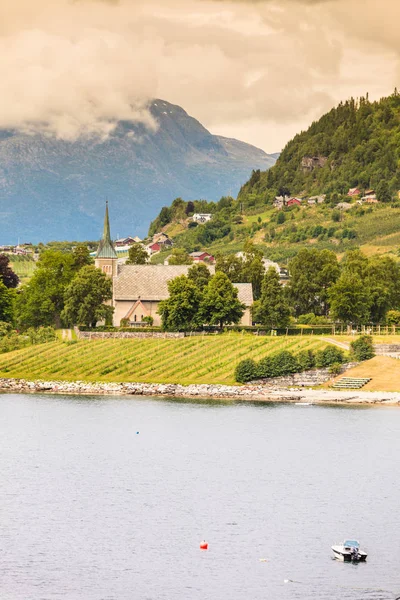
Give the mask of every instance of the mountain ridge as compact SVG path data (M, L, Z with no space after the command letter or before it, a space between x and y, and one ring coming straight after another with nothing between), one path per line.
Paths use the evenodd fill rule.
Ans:
M275 162L275 158L248 144L229 138L213 135L200 123L179 106L157 99L151 103L150 111L159 124L157 131L148 131L143 126L121 121L107 140L81 139L71 142L40 135L29 135L15 131L1 130L0 135L0 243L17 243L17 238L33 242L55 239L96 239L101 233L105 199L109 198L113 235L144 235L151 219L155 217L163 205L170 204L175 197L181 196L188 200L200 198L215 200L229 193L236 194L253 169L268 168Z

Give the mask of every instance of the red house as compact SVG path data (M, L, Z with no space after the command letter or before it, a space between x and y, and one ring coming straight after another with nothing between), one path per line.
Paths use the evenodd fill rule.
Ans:
M357 196L361 194L361 191L357 188L350 188L348 194L346 194L350 197L352 197Z
M297 198L291 198L287 201L286 205L289 206L297 205L300 206L302 201Z
M161 245L157 243L155 243L151 245L150 244L149 248L151 252L151 253L155 253L160 251L161 249Z
M192 258L193 262L204 262L214 263L215 260L213 256L207 252L203 252L199 251L200 252L193 252L188 255Z

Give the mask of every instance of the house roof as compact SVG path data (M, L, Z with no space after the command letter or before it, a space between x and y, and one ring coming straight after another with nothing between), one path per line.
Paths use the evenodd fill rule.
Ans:
M211 256L208 252L204 251L197 251L189 253L189 256L194 257L192 258L200 257L204 255Z
M186 275L191 265L121 265L119 273L114 279L114 299L134 301L139 299L143 301L160 301L168 298L168 281L169 281L181 275ZM252 287L250 283L237 283L233 285L238 289L238 299L248 307L253 303ZM215 274L215 268L211 266L209 268L211 274Z
M115 251L114 246L111 240L110 232L110 228L108 208L108 202L106 202L106 207L104 223L103 234L96 256L96 258L101 258L116 259L117 255Z

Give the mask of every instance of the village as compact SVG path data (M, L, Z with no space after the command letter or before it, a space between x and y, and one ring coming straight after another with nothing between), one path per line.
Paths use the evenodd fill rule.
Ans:
M293 196L286 195L276 196L273 203L274 207L280 210L285 207L307 205L323 204L326 200L326 194L317 195L308 197L304 194L301 194ZM352 200L355 200L357 205L370 204L378 204L379 202L374 189L367 189L364 193L357 187L348 189L347 197ZM336 204L336 208L343 210L348 210L355 204L343 201Z

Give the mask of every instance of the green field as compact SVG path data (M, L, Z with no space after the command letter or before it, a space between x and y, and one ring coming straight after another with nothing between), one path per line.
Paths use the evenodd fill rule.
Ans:
M296 353L305 349L317 350L327 346L326 342L317 337L262 337L232 332L216 336L195 336L182 339L118 339L82 341L74 343L56 342L30 347L0 355L0 377L9 377L31 379L105 381L190 384L195 383L207 383L234 384L234 370L237 363L244 358L252 358L258 360L273 352L284 350L289 350Z
M32 276L36 268L36 263L32 258L24 256L13 256L10 261L10 266L20 279L21 283L27 283Z

